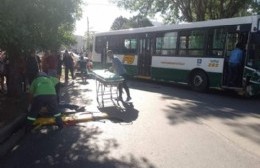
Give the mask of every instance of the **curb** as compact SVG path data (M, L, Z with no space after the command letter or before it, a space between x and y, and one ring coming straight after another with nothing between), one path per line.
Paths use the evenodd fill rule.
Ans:
M2 157L10 151L17 143L23 136L25 133L24 126L23 128L25 121L26 115L24 112L23 114L16 118L16 119L6 126L4 128L0 129L0 157Z

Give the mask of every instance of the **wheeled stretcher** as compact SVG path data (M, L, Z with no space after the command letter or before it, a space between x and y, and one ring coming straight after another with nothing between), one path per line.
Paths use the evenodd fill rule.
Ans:
M118 85L124 81L124 78L121 76L115 74L106 70L95 70L94 69L93 74L96 80L96 99L98 103L99 107L104 107L106 101L110 101L114 102L115 101L113 100L118 98Z

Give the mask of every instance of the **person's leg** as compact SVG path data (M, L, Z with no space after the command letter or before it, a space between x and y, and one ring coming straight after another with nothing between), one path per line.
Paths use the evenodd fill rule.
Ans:
M33 74L29 74L31 73L27 74L28 83L30 86L33 80Z
M84 81L85 83L84 74L84 69L82 68L80 68L80 75L83 83Z
M240 66L239 65L235 65L234 68L234 76L232 77L234 77L233 81L234 81L235 86L239 86L239 82L240 70L239 71Z
M38 115L40 110L43 105L42 99L41 96L36 96L38 97L34 97L32 103L30 110L28 111L26 123L26 130L27 132L31 130L33 128L33 124L35 121Z
M61 113L59 112L57 106L58 108L57 101L56 102L57 98L56 95L52 95L44 97L46 98L47 106L48 111L52 113L55 118L56 125L60 128L63 128L63 122L61 117Z
M60 80L60 78L62 74L62 68L59 64L57 70L58 79Z
M228 82L229 86L233 86L234 84L234 65L233 64L229 64L228 78Z
M65 83L69 82L68 81L68 67L65 67Z
M122 84L121 82L118 86L118 92L119 94L118 99L121 100L122 100L122 87L123 89Z
M4 91L4 75L0 74L0 80L1 90L0 91Z
M126 92L127 96L127 99L131 99L130 92L129 93L129 88L126 81L125 80L122 84L123 87Z
M74 68L72 67L71 66L70 71L72 79L74 79Z
M124 80L122 84L123 87L126 92L127 96L127 100L126 98L127 101L131 100L131 98L129 88L127 84L127 76L125 75L123 75Z
M61 103L60 102L60 84L61 86L60 82L57 84L56 84L55 88L57 100L57 104Z

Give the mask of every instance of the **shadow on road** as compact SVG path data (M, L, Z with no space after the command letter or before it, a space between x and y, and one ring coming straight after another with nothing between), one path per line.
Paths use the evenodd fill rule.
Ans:
M6 157L0 160L0 164L2 168L8 168L23 167L32 168L30 167L39 168L53 167L60 168L60 167L67 168L80 168L87 167L99 168L107 167L105 168L128 167L141 167L154 168L153 164L149 162L146 158L138 158L130 154L119 158L113 158L109 155L112 151L120 148L115 139L107 139L101 140L97 137L103 132L97 127L78 127L67 127L60 131L50 127L41 130L36 133L28 134L20 143L15 150L14 150Z
M108 120L109 118L112 122L121 123L131 123L137 119L139 111L138 110L134 108L134 104L131 101L131 103L120 101L113 101L113 106L104 107L100 107L98 108L100 112L106 113L109 117Z
M120 158L113 158L110 153L121 148L115 139L101 139L100 136L103 133L100 128L93 126L73 125L75 126L68 126L61 130L56 130L55 126L45 126L39 130L38 128L35 133L27 134L21 141L5 158L1 158L0 161L1 168L14 168L18 167L35 168L58 167L69 168L73 167L74 168L91 167L95 168L104 167L108 168L125 167L144 167L151 168L155 167L148 159L143 157L139 158L130 154L122 156L117 156ZM82 85L78 82L71 83L63 87L61 91L61 100L66 103L63 108L73 108L76 106L84 107L90 105L93 100L93 92L96 88L92 88L86 84L87 87L81 88ZM130 123L138 118L139 111L134 108L134 106L124 106L122 108L109 107L98 109L109 116L107 119L116 122Z
M141 83L132 81L131 87L138 90L144 90L149 92L153 92L160 93L162 101L168 101L170 102L164 109L166 116L169 120L170 124L173 125L189 122L202 123L202 120L215 119L221 119L221 123L233 130L234 133L238 135L246 138L260 145L260 137L259 133L260 127L259 120L260 122L260 109L259 111L260 96L250 97L252 98L246 98L237 94L237 93L230 91L225 91L221 90L211 89L206 93L201 93L190 90L188 87L180 85L151 83L149 82ZM250 121L246 120L250 117Z

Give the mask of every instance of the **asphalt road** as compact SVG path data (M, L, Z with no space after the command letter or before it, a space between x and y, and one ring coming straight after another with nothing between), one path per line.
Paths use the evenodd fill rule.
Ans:
M109 115L101 119L94 119L88 122L78 124L74 126L68 126L60 131L53 127L43 127L37 130L33 133L27 134L12 152L0 161L1 168L24 167L26 168L65 167L101 167L122 168L129 167L170 168L246 168L260 168L260 111L259 98L247 99L234 95L236 94L213 90L208 93L198 93L181 86L163 85L152 83L148 83L137 81L130 81L131 95L133 99L133 108L127 104L119 104L121 108L114 106L110 101L106 102L104 108L97 108L96 95L96 88L94 80L89 80L89 84L75 83L66 87L66 91L62 94L64 102L85 106L86 110L90 116Z

